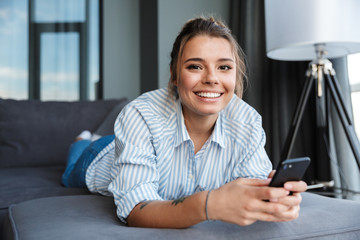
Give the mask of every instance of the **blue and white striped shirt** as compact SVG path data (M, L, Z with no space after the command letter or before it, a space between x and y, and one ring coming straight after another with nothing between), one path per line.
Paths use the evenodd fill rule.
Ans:
M115 140L99 153L87 170L86 181L89 191L114 196L118 217L124 222L131 211L138 203L148 200L172 200L201 191L217 188L240 177L245 178L267 178L272 166L264 149L265 141L265 134L262 128L261 116L245 102L234 95L227 107L220 112L212 134L200 151L194 154L194 146L185 126L180 100L169 96L167 88L145 93L127 105L119 115L115 123Z

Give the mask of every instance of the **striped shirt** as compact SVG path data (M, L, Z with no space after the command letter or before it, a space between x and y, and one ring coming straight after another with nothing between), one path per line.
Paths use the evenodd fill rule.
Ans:
M264 149L265 141L265 134L262 128L261 116L245 102L234 95L227 107L220 112L212 134L200 150L194 155L194 145L188 134L184 121L180 100L169 96L167 88L145 93L127 105L119 115L114 126L115 140L100 152L89 167L86 174L86 182L90 191L114 197L118 217L124 222L131 211L138 203L148 200L172 200L201 191L217 188L237 178L267 178L272 166Z

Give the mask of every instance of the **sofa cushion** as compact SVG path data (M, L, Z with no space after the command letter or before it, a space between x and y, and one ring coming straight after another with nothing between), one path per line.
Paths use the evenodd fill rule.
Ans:
M91 131L95 131L110 112L119 104L127 101L125 98L116 100L83 101L71 102L53 102L55 101L44 102L36 100L8 100L0 99L0 167L10 167L51 166L65 164L67 153L69 146L80 132L86 129Z
M170 229L134 228L123 225L117 218L113 198L94 195L55 197L32 200L11 206L9 212L9 220L6 225L4 239L35 239L39 240L46 239L67 239L173 239L253 239L328 239L360 239L360 219L358 215L360 211L360 203L348 200L334 199L304 192L301 214L299 218L290 222L275 223L271 222L257 222L249 226L243 227L218 221L201 223L186 229Z
M47 166L49 167L9 168L0 169L0 209L7 209L12 204L17 203L36 198L65 195L72 195L89 194L88 189L72 188L66 188L61 185L61 176L64 170L63 166L58 167L54 166Z

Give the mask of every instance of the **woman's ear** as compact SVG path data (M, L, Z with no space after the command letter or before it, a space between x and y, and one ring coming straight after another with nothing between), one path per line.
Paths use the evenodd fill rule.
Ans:
M174 76L172 71L170 67L170 73L172 84L176 86L177 88L177 83L178 85L177 80L176 78L174 81Z

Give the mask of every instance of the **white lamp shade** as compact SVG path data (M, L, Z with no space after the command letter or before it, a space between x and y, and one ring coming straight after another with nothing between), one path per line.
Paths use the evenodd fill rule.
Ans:
M267 56L273 59L295 61L316 59L315 44L325 44L325 48L327 52L326 58L332 58L344 56L356 52L360 52L360 0L265 0L266 39Z

